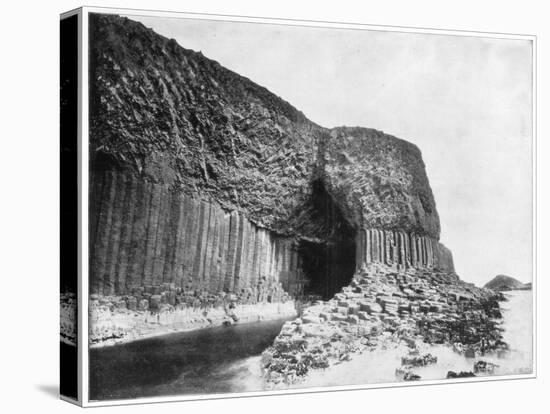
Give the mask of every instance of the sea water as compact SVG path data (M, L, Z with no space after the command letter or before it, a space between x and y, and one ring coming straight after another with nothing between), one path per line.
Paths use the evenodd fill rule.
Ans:
M178 333L90 351L90 394L92 399L116 399L158 396L260 391L265 390L266 385L262 378L260 364L261 353L271 344L286 320L276 320ZM505 294L509 300L501 303L503 338L510 346L510 352L502 358L487 355L475 358L467 358L455 352L448 346L430 346L428 351L439 358L437 364L413 369L424 380L438 380L445 379L449 371L473 371L473 364L480 359L497 364L494 375L505 375L531 373L533 357L533 320L532 309L533 297L531 291L513 291ZM401 357L407 353L407 348L403 345L395 348L379 349L354 355L352 359L324 370L312 371L306 380L291 387L297 388L389 383L398 381L394 371L401 365Z

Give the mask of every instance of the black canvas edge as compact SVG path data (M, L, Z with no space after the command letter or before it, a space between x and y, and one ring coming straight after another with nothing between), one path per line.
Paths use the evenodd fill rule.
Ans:
M80 8L60 15L59 30L60 40L60 91L63 77L70 76L69 87L64 94L60 93L60 175L59 179L60 189L60 271L59 278L60 294L67 290L67 286L71 286L76 296L77 310L76 328L77 334L75 347L60 341L60 370L59 374L60 386L60 399L80 406L82 402L81 363L82 347L80 323L81 283L81 249L82 245L81 216L81 92L81 47L82 9ZM66 109L62 110L61 100L65 98L69 100Z

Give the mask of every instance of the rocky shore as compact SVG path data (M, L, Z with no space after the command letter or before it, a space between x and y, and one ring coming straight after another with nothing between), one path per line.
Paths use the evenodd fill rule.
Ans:
M171 284L165 284L161 286L148 286L135 289L132 295L116 296L107 296L95 294L90 295L89 308L89 318L90 330L89 339L91 347L107 346L170 333L238 323L245 323L296 316L295 302L277 285L271 285L262 292L251 292L243 291L238 294L221 292L215 294L178 288ZM75 337L74 322L76 315L76 304L73 295L62 295L61 300L61 339L67 341Z
M370 265L356 273L352 282L328 301L319 301L304 311L300 318L286 323L271 347L263 353L261 363L267 383L272 387L284 387L302 382L314 371L333 367L366 352L394 350L401 353L400 363L395 365L395 381L411 381L423 379L416 371L425 366L438 364L438 359L430 351L439 347L445 347L471 360L471 371L447 371L445 377L452 378L468 376L489 375L494 372L496 366L480 359L489 356L504 356L508 350L507 344L503 341L499 324L501 317L499 302L505 299L502 295L461 281L456 274L429 270L410 269L400 272L383 265Z

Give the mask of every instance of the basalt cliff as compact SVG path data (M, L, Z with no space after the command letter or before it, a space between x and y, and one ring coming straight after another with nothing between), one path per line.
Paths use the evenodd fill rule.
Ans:
M304 114L276 95L197 52L189 50L130 19L110 15L90 15L90 114L89 249L91 329L91 343L112 343L166 331L294 315L294 301L330 300L366 269L381 268L396 275L417 273L455 275L451 253L440 241L440 221L420 151L415 145L377 130L359 127L324 128L307 119Z

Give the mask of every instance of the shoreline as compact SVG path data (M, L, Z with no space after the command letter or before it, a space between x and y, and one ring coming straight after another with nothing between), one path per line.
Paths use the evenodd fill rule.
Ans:
M414 368L414 373L420 376L420 380L441 380L465 377L465 375L479 377L494 377L516 375L528 375L533 373L532 354L524 355L524 349L507 341L510 336L515 337L519 334L530 334L530 331L521 332L509 331L511 323L529 315L525 315L521 302L527 303L527 310L532 306L531 300L520 296L526 293L524 289L512 291L506 298L513 302L515 308L502 308L503 317L498 326L502 327L509 326L503 333L504 339L510 346L510 352L505 355L499 357L496 352L490 352L470 359L463 354L456 351L451 344L430 344L416 341L417 350L419 355L432 354L438 361ZM385 343L386 349L380 346L376 349L369 349L351 355L351 359L321 370L312 371L303 381L288 385L280 384L275 389L346 385L390 383L399 382L405 379L396 377L396 373L402 369L402 358L411 350L405 341L395 342L391 340ZM455 372L456 376L447 377L450 371ZM514 311L513 315L507 314Z
M264 321L296 317L297 313L294 300L284 302L270 303L265 302L254 304L236 304L229 310L224 307L202 308L194 308L183 305L172 306L168 305L163 306L157 311L147 310L143 311L114 308L110 306L97 304L90 306L90 323L89 348L94 349L128 343L175 333L187 332L214 327L243 324ZM63 343L71 342L66 332L59 338ZM74 326L70 320L61 320L65 326ZM62 315L66 319L74 313L66 312ZM65 308L69 307L65 303Z
M151 396L186 395L196 392L198 386L207 386L205 393L247 392L371 384L396 384L405 381L402 357L409 357L405 362L419 365L412 368L413 374L421 377L408 376L409 381L441 381L442 384L451 370L459 378L467 379L464 374L476 375L477 379L497 377L503 375L524 375L532 373L532 360L527 357L520 360L514 350L500 358L491 352L469 358L453 349L452 345L424 343L420 337L415 341L418 360L414 362L407 354L412 350L407 341L389 333L381 334L376 345L349 354L349 359L338 360L325 369L312 370L302 381L291 384L280 383L275 385L266 381L262 368L262 352L269 346L286 321L280 320L270 334L270 338L252 353L246 352L236 344L240 342L242 347L249 348L249 344L269 322L245 323L236 329L230 328L205 329L195 338L208 338L205 345L195 349L198 342L185 335L171 335L166 339L143 342L130 347L106 348L104 353L98 352L94 358L100 358L112 373L121 368L127 375L121 374L119 383L124 384L124 378L136 379L132 358L138 358L138 354L143 351L147 356L148 366L157 367L166 365L173 369L174 377L168 378L151 374L155 378L159 379L155 386L142 386L138 380L117 389L117 398L126 395L125 392L144 392ZM525 311L531 304L529 295L522 294L520 300L511 301L512 312L503 309L503 324L529 318ZM225 346L234 349L234 345L243 352L239 357L222 356ZM192 359L193 366L188 366L190 356L187 352L197 352L205 357L209 368L205 369L204 361ZM515 329L509 331L517 338L519 333L525 338L530 337L529 332ZM202 373L196 378L187 376L198 369ZM231 338L233 345L226 345L226 338ZM216 361L212 362L208 355L215 356ZM430 353L437 361L425 356ZM151 377L145 372L143 380ZM106 382L112 375L106 373ZM507 336L505 331L503 340L507 342ZM425 366L418 363L426 361Z
M161 337L173 334L183 333L218 328L224 326L223 324L211 324L206 326L202 326L185 328L179 328L169 327L165 330L160 330L148 333L138 337L126 338L120 338L119 340L112 342L106 341L89 345L89 349L100 349L119 345L123 345L142 341L153 338ZM294 313L292 314L278 314L271 317L252 319L242 319L237 322L235 322L230 326L237 325L243 325L254 324L262 322L279 320L291 318L298 315Z
M402 365L403 358L412 350L404 342L398 343L388 342L385 347L363 351L352 355L349 360L342 361L327 368L313 371L300 381L289 384L280 383L275 385L271 384L270 390L291 389L298 389L312 387L351 386L361 384L370 384L395 383L411 381L443 381L457 378L478 377L476 378L531 374L533 371L527 367L519 367L511 368L507 357L499 357L493 352L480 357L469 358L457 352L449 345L422 344L416 348L417 356L423 357L430 355L438 360L433 362L411 368Z
M506 300L502 294L461 281L456 274L434 270L397 272L385 266L369 266L358 271L349 285L328 301L320 301L305 310L302 317L284 324L280 334L262 356L262 367L266 380L274 388L287 387L307 382L318 373L356 359L357 355L374 353L385 359L391 355L390 349L402 349L396 357L388 379L388 371L381 381L417 381L423 378L418 373L424 371L427 366L437 367L437 357L432 354L435 349L442 350L472 362L469 366L460 363L456 370L448 366L447 378L467 377L494 371L497 367L488 361L506 356L509 352L509 345L503 341L501 325L502 319L499 301ZM378 364L371 361L365 368ZM446 354L446 360L454 359Z

